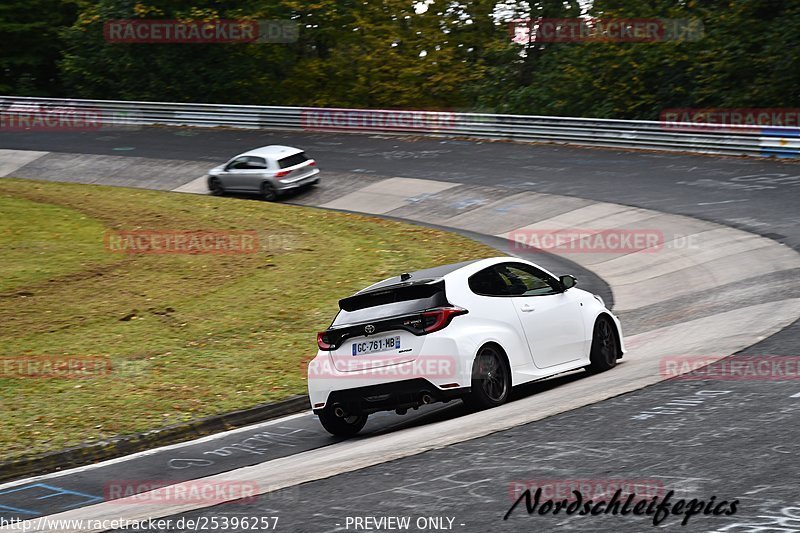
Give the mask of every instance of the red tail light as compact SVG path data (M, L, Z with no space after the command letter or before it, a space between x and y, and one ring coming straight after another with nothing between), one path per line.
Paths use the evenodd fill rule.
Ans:
M465 309L457 307L446 307L427 311L422 313L423 319L423 328L426 333L434 332L442 329L448 325L455 316L466 314L468 311Z
M331 345L327 336L327 331L318 332L317 337L318 346L320 350L332 350L332 345Z
M308 166L316 166L316 161L314 160L310 160L310 163L309 161Z
M275 176L279 178L287 175L292 172L290 171L292 170L286 170L284 171L280 171L275 174Z

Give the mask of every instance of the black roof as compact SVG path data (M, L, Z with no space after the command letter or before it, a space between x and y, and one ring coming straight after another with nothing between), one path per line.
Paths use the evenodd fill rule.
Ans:
M387 279L368 288L369 292L380 289L396 285L410 285L430 282L441 278L450 273L480 260L480 259L466 261L424 269L408 273L410 277L402 280L400 275Z

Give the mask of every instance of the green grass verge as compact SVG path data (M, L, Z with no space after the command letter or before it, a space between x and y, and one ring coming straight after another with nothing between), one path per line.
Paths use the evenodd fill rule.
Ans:
M337 300L377 280L405 271L497 254L490 248L453 234L375 218L265 202L96 186L2 179L0 189L0 359L97 356L111 358L111 372L82 378L37 378L12 376L0 365L0 440L3 444L0 459L59 449L77 443L140 431L241 408L306 392L305 363L316 351L315 332L326 327L337 309ZM252 230L258 232L261 249L249 254L124 254L109 252L103 239L109 230Z

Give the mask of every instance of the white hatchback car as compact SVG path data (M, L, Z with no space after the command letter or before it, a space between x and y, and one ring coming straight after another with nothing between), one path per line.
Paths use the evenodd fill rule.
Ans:
M273 201L283 192L319 182L319 171L314 160L308 157L302 149L278 145L270 145L245 152L210 170L207 182L209 190L213 195L222 195L228 192L260 194L265 200Z
M354 436L364 425L370 413L394 409L399 415L424 404L461 398L473 408L490 408L506 402L513 386L581 368L597 372L612 368L625 351L620 322L606 307L600 297L574 287L577 279L568 275L559 278L531 262L512 257L499 257L442 266L405 274L376 283L339 302L340 310L329 329L318 333L318 353L308 366L308 385L311 407L327 431L337 436Z

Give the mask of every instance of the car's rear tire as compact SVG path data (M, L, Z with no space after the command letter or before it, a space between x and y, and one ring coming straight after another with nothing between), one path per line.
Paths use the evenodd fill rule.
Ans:
M497 346L487 345L480 349L473 362L471 392L463 398L464 402L469 408L478 410L495 407L503 404L508 400L511 390L511 373L505 356Z
M219 178L215 177L210 177L207 184L211 195L220 196L224 195L225 191Z
M590 364L586 368L589 372L598 373L611 369L616 365L619 354L615 328L610 319L604 316L600 316L595 323L590 354Z
M263 182L261 188L261 197L266 201L273 201L277 200L278 196L278 192L274 185L268 182Z
M330 433L335 436L342 437L351 437L357 434L363 428L367 421L368 417L366 414L341 417L335 415L332 408L326 406L318 415L320 421L323 427Z

